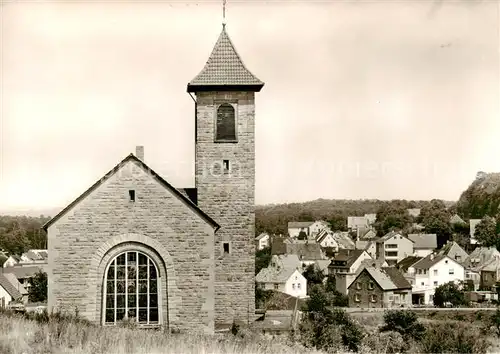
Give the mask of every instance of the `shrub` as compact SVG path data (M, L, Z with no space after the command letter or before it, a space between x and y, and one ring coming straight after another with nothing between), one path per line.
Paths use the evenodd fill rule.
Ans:
M47 274L41 271L39 271L30 278L29 277L29 282L30 286L28 288L28 298L30 302L42 302L47 301L47 285L48 281Z
M486 325L488 329L492 327L494 327L496 335L500 338L500 308L497 308L497 309L494 314L493 314L488 318L486 320Z
M400 334L403 338L406 341L410 339L420 340L424 336L425 328L418 320L417 314L414 312L406 310L391 310L384 313L384 325L380 328L380 332L394 331Z
M342 309L335 308L331 305L332 299L322 286L313 286L311 290L310 297L306 304L307 310L299 326L299 341L307 347L314 347L321 350L343 349L338 346L341 345L352 351L358 351L361 341L364 336L360 326Z
M453 323L445 322L431 324L427 326L425 334L419 344L419 350L423 353L474 353L481 354L486 353L489 345L487 339L483 336L477 328L457 322Z
M444 307L446 303L451 303L455 307L462 305L466 305L468 303L465 297L465 294L462 286L453 283L453 282L449 282L436 287L433 300L435 306Z

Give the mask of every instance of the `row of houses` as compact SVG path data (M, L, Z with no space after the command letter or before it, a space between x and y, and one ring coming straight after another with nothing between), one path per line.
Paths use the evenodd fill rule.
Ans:
M30 286L29 279L39 272L45 272L48 265L48 254L47 250L41 249L32 249L20 255L7 255L6 252L0 252L0 258L3 263L0 272L0 306L3 308L14 303L26 305L28 302L28 290Z
M437 234L412 234L406 235L396 232L391 232L381 237L373 237L339 245L339 247L331 249L324 247L319 243L291 238L274 238L271 247L272 259L271 264L256 276L256 283L264 289L277 290L299 298L307 297L307 280L301 275L307 266L313 264L326 275L335 275L337 291L348 295L351 306L372 307L404 306L405 304L424 305L432 305L434 292L437 287L449 282L469 282L472 290L492 293L496 284L500 279L500 253L494 248L477 247L470 255L455 242L450 242L441 249L437 250ZM366 270L361 279L369 277L374 285L363 288L355 280ZM380 293L371 296L375 289Z

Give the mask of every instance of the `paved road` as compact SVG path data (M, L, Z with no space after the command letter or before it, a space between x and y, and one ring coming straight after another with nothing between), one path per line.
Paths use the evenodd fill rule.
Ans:
M405 308L414 311L475 311L473 312L480 311L495 311L497 307L479 308L436 308L432 307L428 308L422 307L413 307L411 308ZM375 312L381 312L386 311L392 309L386 308L346 308L346 312L352 313ZM406 309L404 308L393 308L393 310Z

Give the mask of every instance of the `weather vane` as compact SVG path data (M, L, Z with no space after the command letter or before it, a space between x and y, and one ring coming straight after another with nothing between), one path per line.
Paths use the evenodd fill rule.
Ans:
M227 25L226 24L225 16L226 4L226 0L223 0L223 26Z

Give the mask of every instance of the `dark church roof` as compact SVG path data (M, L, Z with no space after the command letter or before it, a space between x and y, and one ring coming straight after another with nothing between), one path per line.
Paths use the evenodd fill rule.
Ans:
M239 89L249 91L259 92L265 84L256 77L246 68L236 50L223 26L222 31L215 45L209 58L201 72L187 85L187 92L208 91L219 91Z
M93 191L97 188L117 172L123 166L130 161L133 161L137 163L162 185L168 190L178 197L190 208L213 227L214 227L216 231L221 227L217 223L200 209L190 198L194 198L194 191L185 192L192 195L188 197L171 185L148 166L141 160L131 153L102 178L98 180L98 181L82 194L59 213L45 224L42 227L46 232L48 227L56 221Z

